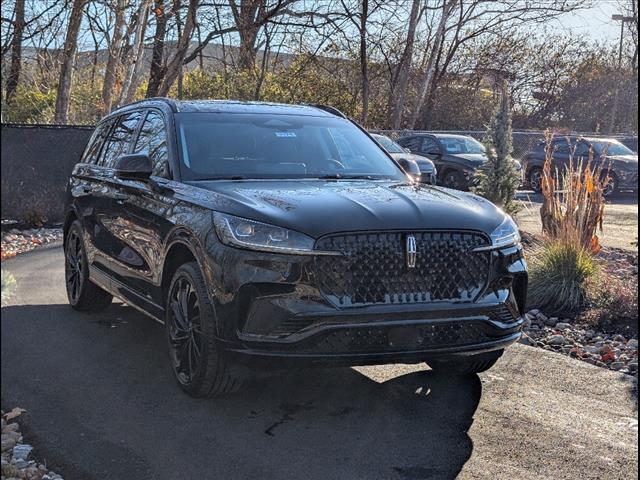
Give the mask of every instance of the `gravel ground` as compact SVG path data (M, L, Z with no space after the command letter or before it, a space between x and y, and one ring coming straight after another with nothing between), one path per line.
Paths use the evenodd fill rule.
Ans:
M33 448L32 446L23 442L23 437L20 429L20 425L16 421L25 410L17 407L6 413L2 410L1 429L1 480L15 480L19 479L32 480L63 480L63 477L47 469L46 465L30 459Z
M53 242L62 240L62 229L56 228L36 228L38 229L21 230L13 229L2 233L1 242L1 251L0 258L3 260L14 256L18 254L27 252L43 245Z

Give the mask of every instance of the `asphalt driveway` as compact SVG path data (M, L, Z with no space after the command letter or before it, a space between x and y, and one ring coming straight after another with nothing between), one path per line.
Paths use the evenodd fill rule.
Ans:
M460 379L434 375L425 365L411 366L400 365L291 372L253 380L240 393L226 399L198 400L185 396L174 383L168 364L162 326L118 303L99 315L80 314L70 309L65 303L61 248L43 248L1 263L16 278L17 288L8 305L2 308L2 408L21 406L29 411L22 416L28 441L34 445L38 456L67 479L429 479L449 478L536 479L559 478L637 478L638 456L637 405L629 377L549 352L520 345L513 346L492 371Z

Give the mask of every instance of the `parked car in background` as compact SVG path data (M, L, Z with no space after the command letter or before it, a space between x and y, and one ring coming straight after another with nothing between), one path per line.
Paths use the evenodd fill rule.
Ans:
M487 158L485 147L480 142L469 136L439 133L415 133L398 139L397 143L404 148L408 148L412 153L432 160L437 168L439 181L443 186L460 190L467 190L469 187L476 170ZM516 161L519 170L521 165Z
M436 184L437 180L437 170L434 163L429 159L412 153L399 145L390 138L384 135L378 134L372 134L372 136L395 160L405 159L415 163L421 172L420 183Z
M609 196L621 191L638 191L638 155L616 139L606 138L594 138L575 136L555 137L552 142L552 157L554 169L559 173L571 163L581 161L585 168L592 150L593 154L593 166L603 166L602 179L609 177L605 191L605 195ZM541 191L542 174L545 157L545 142L541 141L524 157L525 171L525 185L537 192Z
M68 183L64 227L65 277L68 301L76 311L98 311L109 307L114 295L164 325L169 361L178 384L188 394L200 397L234 392L248 373L266 366L352 365L425 362L445 375L477 373L493 366L505 348L520 339L526 302L527 270L517 226L509 216L487 200L469 193L441 191L412 181L394 160L356 124L331 107L223 101L184 101L149 99L120 108L99 122Z

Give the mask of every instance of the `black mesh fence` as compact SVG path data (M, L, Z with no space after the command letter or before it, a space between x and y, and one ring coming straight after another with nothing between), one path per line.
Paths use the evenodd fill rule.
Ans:
M62 222L63 218L64 194L68 179L74 165L78 160L93 130L91 126L20 125L15 124L1 124L1 211L3 220L12 220L29 224Z
M517 159L522 159L535 145L544 140L544 131L513 131L513 157ZM415 133L445 133L470 136L481 142L485 135L485 131L473 131L455 130L432 132L404 130L377 130L372 132L386 135L394 140ZM637 152L637 137L609 136L605 138L617 138L627 145L633 150ZM579 135L590 137L604 137L606 136L594 133L580 133Z
M74 165L78 160L93 130L93 126L78 126L1 124L1 166L2 172L1 187L1 211L3 220L15 220L22 223L57 223L63 221L64 193L68 179ZM543 132L517 132L513 133L514 157L521 158L538 142L543 139ZM407 130L384 130L375 132L385 134L394 139L413 133ZM447 131L446 133L468 135L482 141L484 131ZM635 137L635 149L637 152L637 137Z

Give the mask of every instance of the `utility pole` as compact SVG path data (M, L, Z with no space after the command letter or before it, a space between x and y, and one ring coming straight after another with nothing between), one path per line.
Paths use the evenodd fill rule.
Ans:
M635 21L635 18L630 16L625 16L621 14L615 14L611 17L613 21L621 21L621 26L619 47L618 58L617 75L619 79L616 83L614 97L614 102L612 107L611 116L608 132L610 133L614 133L618 108L620 91L620 84L623 77L622 72L623 40L624 42L624 26L626 22L631 22Z

